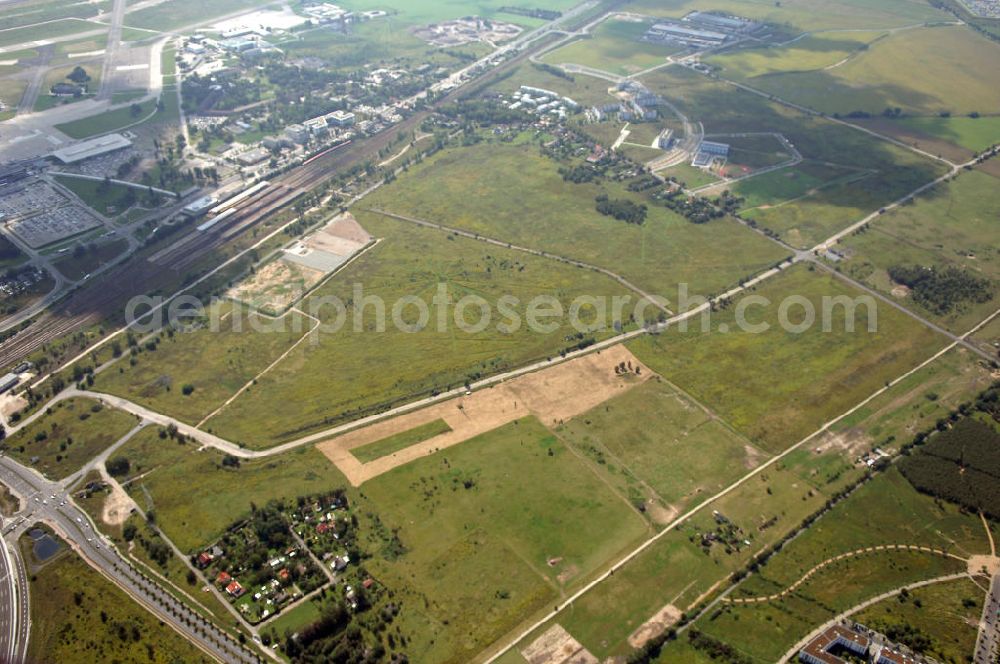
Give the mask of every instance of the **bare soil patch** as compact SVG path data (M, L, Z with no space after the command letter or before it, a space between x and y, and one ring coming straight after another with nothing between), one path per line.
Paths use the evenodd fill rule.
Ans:
M355 486L395 468L529 415L535 415L544 425L553 426L588 410L648 379L654 374L623 346L619 345L515 378L504 383L367 426L318 444L316 448L329 458ZM442 418L452 430L362 465L349 451L414 428ZM640 373L617 374L615 368L624 362L639 368Z
M521 651L522 656L531 664L598 664L599 660L588 651L565 630L561 625L555 624L533 642Z
M668 604L661 609L652 617L631 634L628 638L629 644L635 648L641 648L651 639L657 636L676 623L680 620L682 613L680 609L672 604Z
M101 518L104 523L115 527L123 525L128 519L134 506L133 501L117 482L107 482L111 492L106 497L102 509Z
M296 302L324 276L321 271L281 259L277 259L260 268L256 273L232 287L226 294L229 298L243 302L257 309L273 315L278 315Z

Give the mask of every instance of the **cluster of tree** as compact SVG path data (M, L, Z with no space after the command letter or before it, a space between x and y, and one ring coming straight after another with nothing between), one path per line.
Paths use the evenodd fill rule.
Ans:
M564 181L570 182L578 184L592 182L600 178L600 173L594 168L588 165L582 164L578 164L570 167L560 167L558 171Z
M486 126L505 125L518 125L531 121L531 116L525 112L518 109L512 109L489 100L478 99L474 100L465 100L446 105L439 110L440 114L450 119L460 121L464 128L476 125Z
M651 175L644 175L633 180L628 183L627 188L630 192L636 192L636 193L650 190L660 185L660 180Z
M512 6L504 6L498 9L498 12L528 17L542 19L548 21L556 20L562 16L562 12L555 10L540 8L531 8Z
M691 223L702 224L735 211L741 200L725 191L721 196L714 199L687 195L679 187L654 194L653 199L666 207L688 219Z
M206 111L212 109L231 110L262 100L262 88L258 81L244 77L202 77L194 74L184 79L183 94L183 108L188 111Z
M640 225L644 224L648 210L644 204L639 204L627 199L611 199L605 194L601 194L595 198L596 210L601 214L612 217L630 224Z
M973 418L964 417L950 428L939 433L917 451L902 460L899 467L903 474L917 490L953 502L971 510L981 511L995 518L1000 518L1000 434L991 426Z
M696 629L691 629L688 633L689 641L692 647L706 654L712 661L717 660L731 664L753 664L752 660L735 648Z
M84 85L89 82L91 78L84 68L80 66L77 66L65 77L69 80L80 85Z
M911 289L914 300L929 310L939 315L945 315L959 308L967 302L980 304L990 301L993 297L993 285L989 279L978 277L966 271L953 266L943 268L914 265L895 265L888 268L888 274L893 281L904 285Z
M575 82L575 77L571 74L558 67L546 63L538 62L532 62L532 66L542 72L552 76L566 80L570 82Z

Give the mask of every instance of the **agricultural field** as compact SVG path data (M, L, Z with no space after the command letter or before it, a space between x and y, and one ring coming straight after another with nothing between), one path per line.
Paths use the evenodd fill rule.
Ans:
M994 221L1000 212L1000 197L995 178L979 171L969 171L924 193L912 203L895 209L871 222L865 230L843 240L838 248L848 259L836 263L839 269L958 334L965 333L997 309L997 283L1000 277L1000 229ZM936 277L917 282L895 273L900 267L934 268Z
M69 552L51 562L32 577L31 590L32 637L29 642L27 655L30 661L57 661L72 664L99 661L138 661L167 664L178 661L200 661L205 656L197 647L177 635L174 630L157 619L73 553Z
M555 296L565 312L576 296L614 297L628 292L604 275L554 261L415 226L370 213L355 211L356 218L370 233L384 240L349 265L298 305L305 313L332 296L346 303L363 301L354 294L357 283L363 297L379 296L385 303L385 329L377 326L378 307L365 305L360 317L352 304L340 329L329 331L339 316L334 306L323 306L315 313L325 325L204 426L222 436L260 449L324 428L537 360L543 360L592 339L603 339L616 333L610 323L587 336L574 330L565 316L550 333L535 333L525 324L507 329L496 305L491 304L489 325L464 331L454 325L456 302L473 293L495 304L502 295L518 298L513 308L524 324L527 302L541 294ZM411 333L393 323L392 308L402 297L417 297L430 308L425 328ZM406 327L420 322L416 304L397 309L399 319ZM468 307L459 312L460 320L481 324L478 307ZM432 304L440 288L446 289L445 309ZM593 322L594 309L581 310L581 320ZM445 310L445 323L441 325L438 315Z
M642 81L653 91L664 95L693 121L702 123L707 134L731 134L751 132L778 132L790 141L807 161L787 171L780 170L759 176L738 184L738 192L748 192L748 210L741 215L779 234L786 242L801 248L813 246L834 233L946 172L942 165L905 149L840 125L779 106L753 93L727 86L690 71L673 68L643 76ZM794 183L782 182L782 173L804 171L809 175ZM818 171L810 162L819 162Z
M853 299L861 294L831 275L797 266L755 288L753 294L769 301L746 308L746 331L742 331L735 312L736 302L713 314L704 327L705 318L689 320L687 331L675 326L662 334L638 339L628 344L637 357L725 419L757 445L770 452L781 451L879 389L886 382L908 371L945 344L945 338L914 324L911 318L870 298L872 310L863 305L855 307L854 331L848 331L845 307L835 306L826 317L830 331L823 331L822 298L844 296ZM781 329L778 310L785 298L792 297L812 303L816 322L800 334ZM789 307L787 320L793 327L804 322L802 304ZM768 325L764 332L753 333L759 323ZM874 315L875 332L868 331Z
M992 110L1000 103L1000 74L984 78L968 63L992 60L1000 56L1000 46L964 26L945 26L902 31L870 44L862 53L834 64L811 70L808 64L788 73L768 72L741 78L742 82L780 98L830 114L846 115L858 112L878 115L888 108L901 108L903 113L911 115L967 114Z
M395 529L403 547L400 553L383 552L367 562L369 569L399 596L410 611L403 611L397 619L405 631L414 635L408 646L410 656L422 661L464 661L518 624L525 617L548 604L635 543L648 528L637 511L613 491L561 441L532 418L517 421L444 452L396 469L365 484L363 491L366 501L376 508L385 527Z
M610 18L591 30L591 36L570 43L546 54L542 61L556 65L568 63L588 67L621 75L630 75L666 62L666 58L682 50L679 46L642 42L641 38L650 27L650 22Z
M93 458L130 431L138 422L133 416L106 407L90 399L67 399L56 404L29 425L6 438L3 443L7 453L24 464L32 466L44 475L52 479L61 479L77 471Z
M412 216L589 263L613 270L643 289L673 300L678 284L687 283L692 293L707 294L723 291L744 276L753 274L783 258L781 249L725 218L706 224L693 224L664 208L651 205L645 225L625 224L595 212L592 200L600 194L643 201L614 182L571 184L558 175L558 162L542 156L530 146L490 145L443 151L411 170L391 187L384 188L363 202L365 208ZM732 249L723 255L715 249L724 242ZM482 172L492 173L488 180L477 176ZM510 191L524 192L512 201Z

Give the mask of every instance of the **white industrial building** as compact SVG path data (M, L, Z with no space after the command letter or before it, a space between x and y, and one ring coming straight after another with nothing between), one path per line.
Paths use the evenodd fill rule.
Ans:
M72 146L54 151L51 156L64 164L76 163L87 159L130 147L132 142L119 133L114 133L96 138L83 141Z

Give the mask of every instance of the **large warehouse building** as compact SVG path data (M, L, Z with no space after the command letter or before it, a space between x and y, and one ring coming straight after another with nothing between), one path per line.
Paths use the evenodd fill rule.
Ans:
M132 146L132 142L117 132L78 143L69 147L54 151L51 155L63 164L71 164Z

